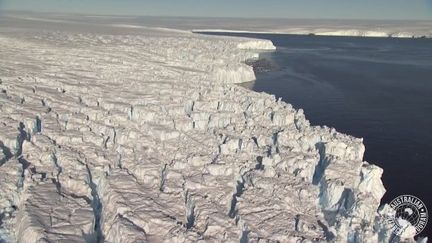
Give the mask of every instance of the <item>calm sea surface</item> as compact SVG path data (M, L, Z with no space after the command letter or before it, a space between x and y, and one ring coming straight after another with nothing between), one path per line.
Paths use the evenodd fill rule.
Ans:
M366 149L364 160L378 165L384 169L383 180L387 191L381 203L387 203L399 195L408 194L417 196L427 204L430 213L432 209L432 40L428 39L363 38L357 37L329 37L261 34L239 34L219 33L225 35L230 35L269 39L278 47L276 52L262 54L261 57L272 61L279 67L269 72L257 73L257 80L249 85L253 90L273 94L296 107L304 109L306 116L313 125L326 125L335 128L340 132L363 138ZM422 235L432 236L432 218Z

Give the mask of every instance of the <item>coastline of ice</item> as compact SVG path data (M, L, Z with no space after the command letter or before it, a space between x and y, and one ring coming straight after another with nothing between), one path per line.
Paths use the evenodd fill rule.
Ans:
M363 37L381 37L404 38L432 38L432 32L415 32L407 30L405 31L381 30L344 29L337 30L327 29L321 29L307 28L303 29L299 28L292 28L294 29L289 29L273 31L265 31L243 30L219 29L195 29L191 31L194 33L202 33L206 32L211 33L235 33L270 34L283 34L306 35L329 36L340 36Z
M391 232L385 222L385 211L377 211L385 190L381 181L382 169L363 161L364 147L361 139L342 134L331 128L311 126L302 112L268 94L254 92L232 84L255 79L253 69L244 63L245 59L257 58L258 48L270 50L275 48L269 41L207 36L161 30L137 29L131 35L130 28L112 27L79 30L85 27L58 23L37 23L27 20L0 22L0 69L0 241L21 242L148 242L269 241L292 242L328 241L343 242L388 242Z

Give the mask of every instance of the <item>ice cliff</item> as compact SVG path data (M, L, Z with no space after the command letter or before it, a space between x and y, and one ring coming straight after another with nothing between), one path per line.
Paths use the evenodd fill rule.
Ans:
M302 112L268 94L254 92L232 84L254 78L253 70L243 62L257 56L255 48L275 49L268 41L213 37L165 31L125 30L119 27L95 28L46 23L35 29L35 22L24 22L0 28L0 242L215 242L302 242L321 241L350 242L387 242L391 234L377 211L384 190L381 180L382 169L363 161L364 146L361 139L342 134L331 128L311 126Z

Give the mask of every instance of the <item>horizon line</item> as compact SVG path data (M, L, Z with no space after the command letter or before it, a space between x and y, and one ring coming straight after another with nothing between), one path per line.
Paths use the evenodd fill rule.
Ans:
M179 15L151 15L145 14L141 15L137 14L117 14L99 13L83 12L49 11L26 10L14 9L0 9L0 14L10 12L20 13L43 14L51 14L74 15L88 17L149 17L172 18L193 18L200 19L198 18L217 19L246 19L279 20L333 20L364 21L428 21L432 22L432 19L420 19L408 18L402 19L380 18L346 18L342 17L338 18L326 17L315 17L317 18L309 17L272 17L256 16L252 17L238 16L201 16Z

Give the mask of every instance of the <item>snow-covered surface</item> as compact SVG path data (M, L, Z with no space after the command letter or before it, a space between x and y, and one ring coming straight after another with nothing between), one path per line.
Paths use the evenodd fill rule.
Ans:
M306 35L329 36L342 36L365 37L382 37L405 38L432 38L432 31L427 30L423 31L412 31L401 29L382 29L378 28L360 29L362 28L356 29L349 28L343 29L342 27L338 28L316 28L312 27L308 28L289 28L281 30L267 31L242 30L220 29L195 29L191 32L198 33L202 32L215 33L245 33L268 34L283 34Z
M289 34L308 35L310 34L328 36L348 36L371 37L417 38L422 37L432 38L432 21L377 21L331 20L264 20L262 25L246 27L241 27L236 25L226 26L221 25L209 26L206 28L195 28L192 32L222 32L245 33ZM254 23L254 20L249 21ZM223 26L225 28L219 28Z
M342 36L394 37L401 37L405 38L418 37L432 37L432 21L428 20L361 20L303 19L259 19L237 18L199 18L177 17L155 17L121 16L81 16L54 14L45 15L42 17L38 14L15 12L2 13L16 20L30 20L48 23L57 23L85 25L92 24L100 26L120 26L133 29L142 28L158 28L174 30L201 32L224 32L257 33L296 34L305 35L312 34L319 35ZM0 11L0 17L3 15Z
M389 228L377 211L384 189L381 181L382 169L363 161L364 146L361 140L325 127L311 127L302 112L268 94L254 92L232 84L255 78L252 69L242 62L249 58L256 58L258 51L250 48L257 47L274 49L270 42L235 38L213 37L164 30L115 27L97 27L83 24L36 21L3 17L0 30L0 241L15 242L147 242L210 242L214 241L241 242L264 240L287 242L309 242L315 240L366 242L387 241L390 236Z

